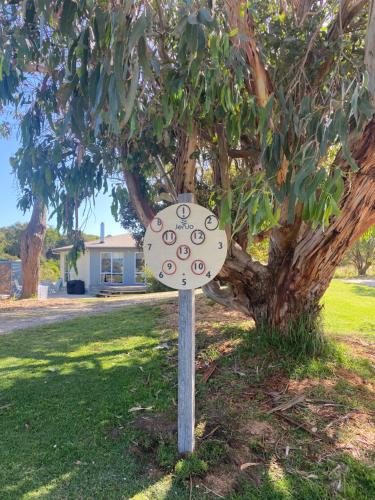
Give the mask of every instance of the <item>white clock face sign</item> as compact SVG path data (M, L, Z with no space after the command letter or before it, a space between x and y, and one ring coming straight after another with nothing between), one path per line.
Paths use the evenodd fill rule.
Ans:
M159 212L150 223L146 231L143 246L146 266L150 269L158 280L168 286L175 289L189 289L198 288L210 282L220 271L224 263L227 252L227 239L225 231L219 229L219 221L214 214L202 206L191 203L178 203Z

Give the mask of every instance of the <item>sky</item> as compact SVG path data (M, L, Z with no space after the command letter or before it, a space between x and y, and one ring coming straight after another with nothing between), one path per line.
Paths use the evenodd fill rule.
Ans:
M9 139L4 139L0 137L0 227L7 226L17 222L28 222L31 213L23 214L17 207L17 202L20 196L20 192L15 178L11 171L9 159L19 147L15 131ZM104 221L105 227L105 233L113 235L124 233L124 230L120 224L115 221L111 213L111 202L110 195L98 195L95 206L89 216L83 229L87 233L95 235L100 235L100 223ZM55 227L57 223L53 219L48 221L49 226Z

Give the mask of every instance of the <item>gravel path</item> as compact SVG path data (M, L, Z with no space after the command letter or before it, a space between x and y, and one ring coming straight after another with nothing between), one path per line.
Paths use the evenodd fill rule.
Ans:
M0 301L0 336L16 330L40 326L64 321L83 316L89 316L129 306L144 304L151 305L168 300L177 298L177 291L170 292L143 294L130 294L125 296L113 298L73 297L52 298L43 301L31 300L14 300Z
M351 279L345 279L344 281L348 283L364 285L364 286L375 287L375 279L373 278L353 278Z

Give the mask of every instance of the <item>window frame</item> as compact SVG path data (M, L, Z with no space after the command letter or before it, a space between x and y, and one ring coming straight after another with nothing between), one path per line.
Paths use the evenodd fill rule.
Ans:
M144 252L142 251L136 251L135 254L135 263L134 267L135 271L135 283L138 284L143 284L145 283L145 279L144 260ZM138 272L137 261L137 255L140 254L142 255L143 266L143 270L139 271ZM138 282L136 278L140 276L141 277L141 281Z
M124 256L123 252L109 251L100 252L100 284L103 285L109 284L110 285L124 285L124 273L125 269ZM122 273L113 273L113 266L114 254L118 254L115 258L119 259L121 254L122 264ZM110 254L110 271L103 272L102 267L103 254ZM113 276L121 276L121 281L113 281ZM106 276L110 276L110 281L106 281L105 278Z
M72 280L70 275L71 273L71 268L69 268L68 261L68 253L64 253L63 268L63 274L62 279L63 277L63 283L66 285L68 281Z

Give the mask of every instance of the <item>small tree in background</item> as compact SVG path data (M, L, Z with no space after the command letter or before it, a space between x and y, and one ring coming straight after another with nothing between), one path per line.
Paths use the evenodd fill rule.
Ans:
M374 262L375 264L375 226L374 226L362 235L360 239L355 243L348 253L348 257L350 261L356 268L358 273L358 277L365 277L369 269Z

